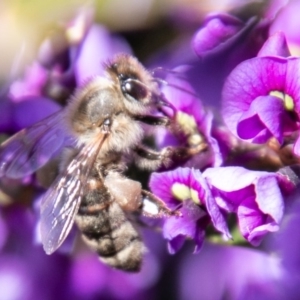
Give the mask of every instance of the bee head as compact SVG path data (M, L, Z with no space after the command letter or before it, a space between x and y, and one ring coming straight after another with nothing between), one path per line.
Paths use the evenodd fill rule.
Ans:
M155 110L157 104L158 86L148 71L133 57L125 54L122 54L115 57L115 59L110 63L106 67L108 74L119 86L124 100L124 104L129 113L136 115L145 114L152 110Z

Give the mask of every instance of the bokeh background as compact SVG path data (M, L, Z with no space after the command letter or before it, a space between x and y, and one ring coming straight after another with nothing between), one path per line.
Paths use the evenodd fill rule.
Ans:
M138 274L126 274L119 271L112 270L98 261L97 257L76 239L74 251L67 245L51 256L45 254L36 237L36 210L35 205L42 192L28 185L22 187L18 184L11 183L8 189L2 186L0 192L0 300L55 299L93 300L102 299L184 299L192 300L245 299L299 299L298 290L294 288L298 281L298 257L287 263L297 269L295 282L290 281L285 276L289 269L282 268L279 252L287 253L286 256L297 251L297 243L290 249L286 247L290 240L280 243L300 221L296 214L288 215L279 234L270 237L257 249L250 248L243 240L240 244L237 237L235 246L213 242L213 238L205 243L199 254L193 254L193 245L189 242L175 255L168 254L167 246L159 231L148 228L142 229L149 252L146 255L142 271ZM52 37L73 20L83 10L88 11L91 21L103 25L112 34L124 39L132 49L132 53L147 66L162 65L165 58L168 66L192 56L191 39L196 31L202 24L207 14L213 12L230 12L248 19L254 15L260 17L265 11L268 1L222 0L106 0L100 1L60 0L1 0L0 5L0 73L1 95L7 93L7 86L25 74L28 67L40 53L41 45L47 38ZM4 104L0 109L0 120L7 118ZM4 139L15 130L2 131L1 139ZM290 212L299 211L297 204ZM282 4L286 1L270 1ZM210 77L215 78L212 69ZM286 294L290 287L293 292ZM0 101L5 102L5 95Z

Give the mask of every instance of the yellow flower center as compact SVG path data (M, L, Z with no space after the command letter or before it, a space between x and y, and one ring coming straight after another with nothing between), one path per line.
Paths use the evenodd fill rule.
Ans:
M284 104L285 109L289 111L293 111L295 107L293 98L291 96L280 91L271 91L269 94L269 95L274 96L282 100Z
M197 129L197 124L194 117L190 115L180 111L176 114L176 121L180 126L180 127L184 133L184 134L188 135L194 133Z
M198 196L198 192L195 190L182 183L174 183L171 188L172 195L178 200L181 201L186 201L184 200L192 199L192 200L195 204L200 205L200 200Z

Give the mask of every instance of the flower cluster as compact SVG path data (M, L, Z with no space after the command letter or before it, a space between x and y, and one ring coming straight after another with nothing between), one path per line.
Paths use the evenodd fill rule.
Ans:
M153 297L162 298L177 285L181 299L285 299L295 299L294 294L299 292L299 239L295 230L299 222L299 217L300 107L300 35L294 30L300 26L296 12L300 3L292 1L266 1L259 4L249 1L248 5L231 10L211 13L189 22L174 8L173 14L191 30L184 35L179 29L178 34L181 38L170 46L153 53L144 50L148 69L161 70L164 76L155 78L156 71L152 71L153 80L160 88L158 100L165 103L149 119L168 120L168 125L149 132L146 124L143 128L162 155L170 150L171 156L153 172L141 177L143 182L168 211L160 221L133 216L137 222L161 226L159 233L144 231L145 244L150 250L139 274L123 274L104 265L71 236L72 243L66 244L48 260L40 246L38 206L42 188L54 176L45 172L39 172L21 179L11 176L5 168L13 153L22 159L22 152L13 152L13 146L0 148L0 233L0 299L52 299L59 289L59 298L90 299L147 299ZM136 50L140 50L132 40L134 35L127 33L117 36L95 21L95 11L90 7L83 7L72 20L61 24L58 30L46 37L39 47L35 60L16 78L6 78L0 94L0 141L58 111L72 100L76 90L84 88L88 81L96 76L105 76L105 65L118 53L132 54ZM59 131L45 131L39 150L29 148L30 163L44 165L38 159L52 163L60 154L64 138ZM174 254L180 250L184 255L173 265L173 258L166 255L160 234L167 241L169 253ZM135 178L139 176L139 170L134 166L127 171ZM139 85L137 93L148 93L152 89ZM195 255L190 255L188 239L193 241ZM42 276L49 286L36 286ZM228 269L233 275L232 280L228 280ZM277 257L269 256L269 252L277 252ZM132 77L132 82L139 83L139 78ZM182 26L173 19L175 28ZM29 140L24 139L24 148L28 146ZM50 146L58 149L50 154ZM198 280L205 286L198 289ZM20 222L23 231L17 231ZM187 7L184 11L194 15ZM249 248L240 248L239 243ZM22 252L24 261L18 256ZM285 26L293 22L294 26ZM26 162L20 168L26 168Z
M181 247L186 237L194 240L198 251L204 241L206 227L210 224L228 240L232 238L226 220L230 216L235 215L241 235L253 245L258 246L266 233L278 231L284 212L287 185L293 185L289 192L296 188L289 176L284 176L279 172L280 168L297 161L298 151L299 102L298 71L299 57L291 56L283 32L276 32L269 36L265 33L272 20L260 20L254 17L245 22L238 18L227 14L213 14L208 17L203 25L193 37L192 46L200 61L188 61L193 65L185 71L187 78L194 76L193 80L186 82L181 79L173 79L174 75L167 77L170 87L164 88L164 93L176 108L175 121L182 127L187 138L192 138L196 129L207 148L201 149L186 162L180 163L179 167L166 172L152 173L149 184L151 190L158 195L173 209L180 208L183 218L173 217L165 221L163 227L164 236L169 242L169 250L173 253ZM224 58L223 85L219 95L214 95L213 106L222 106L221 114L212 115L215 110L205 106L209 98L205 89L212 90L210 86L203 86L201 68L213 67L216 59ZM254 35L261 35L260 46L257 42L250 50L237 43L242 37L245 43L253 42ZM158 136L159 145L174 144L174 138L168 134ZM236 51L235 60L231 60L232 51ZM197 90L202 97L195 99ZM176 144L183 143L177 138ZM250 53L256 49L256 54ZM181 90L176 91L175 86Z

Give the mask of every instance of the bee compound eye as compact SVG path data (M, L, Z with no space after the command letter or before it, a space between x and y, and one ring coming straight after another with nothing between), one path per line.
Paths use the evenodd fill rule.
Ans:
M124 82L122 85L122 90L124 94L128 95L134 99L135 100L140 101L146 98L147 96L147 90L142 84L137 81L134 81L130 79L129 79L125 81Z

